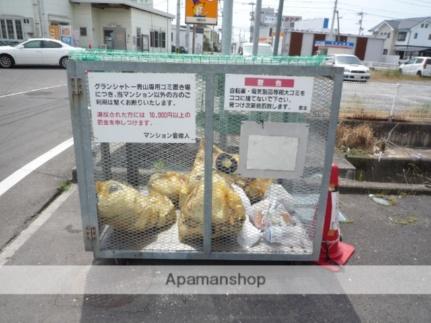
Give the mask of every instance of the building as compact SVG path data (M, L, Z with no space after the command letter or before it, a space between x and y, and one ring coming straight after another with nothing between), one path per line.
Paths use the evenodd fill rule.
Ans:
M275 8L262 8L261 12L259 30L259 42L263 42L267 43L272 44L275 36L276 30L277 14L274 9ZM294 23L302 18L298 16L282 16L281 33L280 32L282 38L287 31L294 29ZM250 42L252 42L255 21L254 16L255 12L251 13L250 38Z
M343 48L337 51L329 51L328 54L336 53L354 54L361 60L378 62L383 61L383 55L384 39L373 36L362 36L347 34L340 34L335 36L338 42L351 43L349 48ZM318 53L319 48L316 43L320 41L331 40L329 33L321 33L301 31L288 31L283 39L282 46L282 55L297 56L305 56L314 55Z
M203 50L205 51L214 52L219 52L221 49L221 43L220 34L212 27L205 27L204 30Z
M329 18L313 18L311 19L302 19L294 22L294 29L298 31L305 31L318 32L320 33L325 32L329 32Z
M187 25L180 26L179 41L179 49L183 48L187 53L193 53L193 28ZM200 27L196 27L195 32L195 44L194 53L199 54L203 54L204 42L204 28ZM176 40L176 25L171 25L171 37L172 51L177 47Z
M174 16L167 13L156 10L151 7L152 1L106 0L23 0L19 1L0 1L0 40L14 42L19 42L32 37L48 37L62 40L75 46L97 48L137 50L150 51L170 51L171 46L169 36L171 23Z
M417 17L419 18L414 18L390 20L385 20L376 26L369 30L375 36L384 37L385 39L383 54L386 55L398 55L402 58L405 58L413 56L431 56L431 17Z

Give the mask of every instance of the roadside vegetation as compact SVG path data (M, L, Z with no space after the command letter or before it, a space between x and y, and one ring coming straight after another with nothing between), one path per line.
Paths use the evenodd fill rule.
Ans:
M390 82L406 80L412 81L416 81L431 82L431 77L420 77L416 75L409 75L401 74L399 70L397 69L395 70L371 70L371 75L370 80L373 81L383 81Z

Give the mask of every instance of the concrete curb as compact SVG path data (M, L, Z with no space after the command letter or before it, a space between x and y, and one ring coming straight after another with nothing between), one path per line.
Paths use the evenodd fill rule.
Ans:
M380 182L358 181L348 179L340 178L340 184L339 189L340 193L351 194L351 193L362 194L376 193L391 194L398 194L403 193L411 195L431 195L431 187L428 187L423 184L412 184L396 183Z

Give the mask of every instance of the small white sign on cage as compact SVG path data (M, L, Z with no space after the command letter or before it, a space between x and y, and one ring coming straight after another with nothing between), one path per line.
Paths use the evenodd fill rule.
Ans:
M286 112L310 113L314 82L314 77L297 77L258 75L225 74L225 102L224 106L225 110L236 111Z
M272 136L250 135L248 139L247 169L266 170L289 171L294 171L296 166L296 161L299 141L297 137ZM285 156L282 158L279 156Z
M155 143L192 143L196 141L196 78L195 74L133 73L111 73L89 72L88 78L94 142L132 142Z
M241 176L253 178L264 178L289 179L301 177L306 163L306 154L308 143L309 125L305 123L293 123L273 122L257 123L253 121L243 121L241 125L240 142L240 153L239 172Z

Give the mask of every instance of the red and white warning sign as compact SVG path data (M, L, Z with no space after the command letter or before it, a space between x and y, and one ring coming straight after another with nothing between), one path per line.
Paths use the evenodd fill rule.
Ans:
M314 77L292 77L278 76L226 74L225 81L225 95L224 106L225 110L238 111L285 112L292 112L309 113L311 108L312 95L314 82Z

